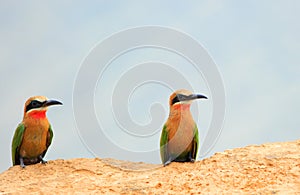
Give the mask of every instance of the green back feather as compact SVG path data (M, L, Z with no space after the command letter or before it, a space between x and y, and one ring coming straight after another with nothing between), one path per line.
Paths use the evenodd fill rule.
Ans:
M52 142L53 136L53 132L50 124L49 127L47 141L46 145L47 147L48 148Z
M16 165L16 162L20 160L19 159L15 159L18 158L19 154L19 148L21 144L23 139L23 135L25 130L25 127L23 123L20 123L17 128L14 134L13 140L12 143L12 159L13 165Z
M168 142L168 134L167 127L168 126L164 125L161 136L160 141L160 153L162 162L165 163L168 159L167 149L167 145L166 145Z
M196 160L197 155L199 146L199 135L197 125L195 125L194 130L194 137L193 139L194 145L192 153L192 157Z
M53 133L51 125L49 125L48 133L46 143L46 150L43 152L42 157L44 157L47 151L49 146L51 145L53 137Z

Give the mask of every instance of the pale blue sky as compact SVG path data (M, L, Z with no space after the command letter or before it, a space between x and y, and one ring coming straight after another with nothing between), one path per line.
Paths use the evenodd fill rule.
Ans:
M187 2L179 1L125 1L97 1L88 3L81 1L49 1L45 3L37 1L2 1L0 8L0 88L1 94L0 109L0 152L1 156L0 171L4 171L11 165L10 146L14 130L23 117L23 105L27 98L33 95L41 95L60 100L65 104L61 107L49 108L48 117L53 126L55 137L45 159L51 160L60 158L93 157L79 139L73 114L72 101L73 88L77 73L83 60L95 45L114 33L133 27L148 25L156 25L170 27L189 34L206 48L218 66L223 78L226 92L226 117L222 133L218 142L210 154L232 148L267 142L298 140L300 136L299 126L300 66L300 44L299 1L282 1L191 1ZM205 132L211 102L198 102L202 124L200 125ZM149 120L148 115L148 108L144 111L145 115L130 101L129 108L134 119L142 123ZM153 101L161 101L167 114L167 104L169 92L159 88L161 96L153 95ZM125 56L128 63L146 59L147 51L138 51L136 56ZM149 95L147 90L141 89L139 94L132 97L134 101ZM159 163L159 153L146 162ZM166 57L157 51L150 51L155 58ZM169 63L181 61L175 57L169 56ZM192 74L192 70L184 69L183 74ZM143 159L133 159L129 156L127 160L143 161ZM199 92L205 92L205 87L199 87ZM202 78L191 78L191 82L195 81ZM102 91L95 90L96 97ZM101 107L101 103L96 103L96 107ZM139 107L146 107L140 102ZM174 63L176 68L183 69ZM146 102L147 106L152 102Z

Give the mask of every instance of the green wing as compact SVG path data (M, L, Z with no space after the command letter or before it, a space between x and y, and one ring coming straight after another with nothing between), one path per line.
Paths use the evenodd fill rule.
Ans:
M160 143L160 152L162 163L165 164L165 163L168 159L169 157L167 149L168 138L168 134L167 127L168 126L164 125L161 136Z
M197 125L195 125L194 130L193 146L192 149L192 155L191 155L194 160L196 160L198 150L199 142L199 137Z
M47 148L51 145L53 136L53 132L50 124L49 126L48 135L46 144Z
M53 136L53 133L51 125L49 125L48 133L46 143L46 150L43 152L42 157L44 157L47 151L49 146L51 145Z
M14 134L13 140L12 143L12 159L13 165L15 165L20 164L19 159L19 148L21 144L23 139L23 135L25 130L25 127L23 123L20 123L17 128Z

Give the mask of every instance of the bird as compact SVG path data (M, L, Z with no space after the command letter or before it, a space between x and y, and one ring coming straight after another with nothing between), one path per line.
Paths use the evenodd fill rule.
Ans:
M185 89L180 89L171 94L169 100L169 105L170 109L169 116L166 122L163 127L161 134L160 141L160 153L162 162L164 166L168 165L172 162L195 162L197 154L199 145L199 140L198 129L190 111L190 107L193 100L200 99L207 99L207 97L203 95L199 94L194 94L190 91Z
M56 100L49 100L44 96L33 96L28 99L25 103L24 110L24 114L22 122L18 125L13 137L12 144L12 161L13 165L20 165L23 169L27 165L36 164L40 162L44 164L48 162L43 159L48 149L52 142L53 134L52 128L46 116L46 112L49 106L56 105L62 105L62 103Z

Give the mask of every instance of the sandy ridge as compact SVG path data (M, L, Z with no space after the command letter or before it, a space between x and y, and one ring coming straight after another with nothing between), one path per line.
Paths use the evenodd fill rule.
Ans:
M300 194L300 140L290 142L274 143L259 145L254 145L225 151L221 153L217 153L211 157L194 163L173 163L166 167L143 163L138 163L109 159L86 159L80 158L76 159L64 160L60 159L51 161L46 165L40 164L29 166L22 170L19 166L12 167L0 174L0 194L17 194L24 193L47 194L59 193L60 194L102 193L113 194L167 194L230 194L234 193L238 194L242 193L247 194Z

